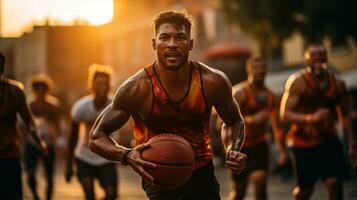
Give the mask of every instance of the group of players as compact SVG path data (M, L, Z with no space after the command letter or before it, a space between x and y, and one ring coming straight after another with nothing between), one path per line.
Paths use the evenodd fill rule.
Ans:
M120 86L113 97L109 95L113 71L109 66L94 64L89 67L88 85L92 93L80 99L72 106L65 179L70 182L73 172L74 161L78 178L87 199L95 199L94 180L97 179L105 192L105 199L117 199L117 175L115 163L129 166L142 177L142 187L149 199L220 199L219 184L215 177L210 144L209 123L212 107L216 110L222 122L221 134L226 153L226 166L231 174L233 185L229 199L244 199L250 181L254 189L255 199L268 199L267 184L269 157L267 126L270 121L279 154L279 165L288 161L288 146L291 151L297 185L293 192L294 199L308 199L312 194L315 182L320 178L326 183L329 199L343 199L343 191L342 182L347 170L343 147L338 137L336 123L340 119L346 135L348 151L351 159L352 166L356 167L356 146L352 128L348 98L345 84L327 69L327 52L321 45L310 45L305 52L306 67L289 78L281 101L265 86L264 81L268 69L267 62L261 57L252 57L247 63L247 80L233 87L225 74L200 62L189 60L189 54L193 47L191 35L192 20L189 14L183 11L165 11L155 16L153 21L154 31L152 45L158 60L139 71ZM39 198L36 188L35 172L38 160L43 160L47 183L47 199L51 199L52 195L55 154L55 137L61 133L59 100L50 95L51 82L48 76L42 75L34 76L31 82L33 94L27 104L21 83L3 77L5 58L1 53L0 58L1 83L0 88L0 199L22 199L20 156L20 141L17 134L17 114L21 116L24 133L28 133L24 140L24 161L28 184L35 200ZM152 184L153 178L145 169L157 167L154 163L147 162L141 158L141 152L150 146L145 143L152 137L161 133L173 133L184 137L191 145L195 154L195 170L187 182L178 188L166 190ZM110 135L123 126L131 116L134 121L134 137L136 144L132 147L121 146ZM282 131L281 123L288 123L290 128L287 134Z

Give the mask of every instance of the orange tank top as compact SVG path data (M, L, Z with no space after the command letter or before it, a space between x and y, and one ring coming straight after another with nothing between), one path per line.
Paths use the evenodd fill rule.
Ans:
M175 102L171 100L168 94L165 90L155 70L155 64L148 66L145 70L151 82L153 90L153 100L150 113L144 121L138 119L134 119L134 134L136 139L136 143L139 144L146 142L155 135L163 133L175 133L185 138L191 145L194 151L196 164L196 169L207 163L211 158L211 154L209 130L209 121L211 110L207 105L204 94L202 84L201 66L196 62L191 62L192 70L189 88L185 96L182 100Z
M258 98L251 87L252 86L248 84L243 87L243 91L245 95L245 100L242 105L240 105L242 115L244 116L253 115L262 110L266 109L270 112L273 108L275 103L275 97L273 93L267 89L266 90L266 95L263 96L265 97ZM266 134L267 128L267 124L263 125L264 126L259 126L252 124L246 124L245 131L246 129L246 135L243 147L246 147L263 142L267 140Z
M302 75L305 81L307 89L305 93L299 97L299 103L296 109L299 113L310 114L315 112L321 108L326 108L330 111L329 119L322 123L316 124L303 124L293 123L290 128L288 135L287 140L289 146L298 147L311 147L323 143L336 137L336 129L335 124L338 118L336 110L336 106L340 98L340 92L338 91L336 81L334 75L328 72L327 79L328 77L327 85L323 88L318 87L316 80L313 78L309 72L304 72Z

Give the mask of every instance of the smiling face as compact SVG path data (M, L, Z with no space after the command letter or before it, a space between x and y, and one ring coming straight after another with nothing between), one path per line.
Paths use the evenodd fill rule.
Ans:
M153 49L156 50L158 61L164 67L169 70L177 70L181 68L187 61L189 56L189 51L191 51L193 47L193 39L190 38L190 34L188 29L187 31L184 25L179 26L175 24L167 23L163 23L158 27L155 38L152 41Z
M327 56L326 51L323 46L316 45L308 47L308 48L305 53L304 58L305 56L305 61L308 66L311 70L312 73L319 76L320 75L327 70Z

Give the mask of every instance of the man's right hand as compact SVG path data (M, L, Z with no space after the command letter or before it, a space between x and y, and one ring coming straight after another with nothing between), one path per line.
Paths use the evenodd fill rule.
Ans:
M312 122L315 123L323 122L323 121L328 119L330 113L328 109L326 108L320 108L320 109L316 111L316 112L312 114Z
M48 148L46 142L41 138L40 137L38 147L42 153L42 154L46 156L47 154L48 156Z
M128 165L138 173L143 179L148 180L151 182L155 181L154 180L154 178L144 169L147 167L151 168L155 168L157 166L153 163L149 162L142 159L141 155L144 150L151 147L147 144L141 144L137 146L133 148L133 149L127 156L128 161Z
M269 114L268 110L265 109L259 112L254 115L254 123L256 124L260 124L264 123L268 120L269 120L270 115Z

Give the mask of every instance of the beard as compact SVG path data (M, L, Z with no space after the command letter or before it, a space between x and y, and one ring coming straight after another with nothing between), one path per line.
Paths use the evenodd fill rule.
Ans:
M158 57L158 61L161 65L165 67L165 69L172 71L177 71L187 63L189 54L182 55L182 53L180 56L174 57L170 57L165 55L161 57L159 55Z

